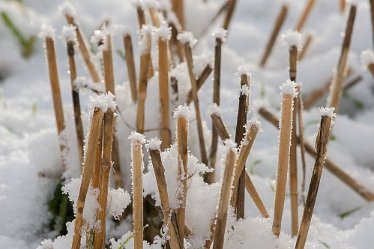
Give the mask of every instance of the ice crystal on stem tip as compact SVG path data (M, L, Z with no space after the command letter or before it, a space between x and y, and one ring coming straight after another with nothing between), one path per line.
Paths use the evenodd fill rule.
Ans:
M131 34L131 29L127 26L119 24L117 25L115 25L113 31L114 29L114 34L121 36L127 35Z
M175 109L174 114L174 118L182 117L186 117L184 118L189 119L190 115L190 110L188 106L184 105L180 105Z
M281 93L284 94L289 94L293 96L294 97L296 97L298 93L296 87L296 83L293 81L287 80L285 84L284 82L280 87Z
M162 22L159 28L155 29L155 33L154 33L156 37L162 39L164 41L169 40L171 37L171 29L166 22Z
M74 44L78 44L77 38L76 27L72 25L65 25L64 27L63 25L61 37L64 41L69 42L74 42Z
M252 117L250 120L249 120L245 126L247 131L247 129L250 129L250 127L255 126L257 127L259 132L260 132L264 131L262 129L262 124L260 120L259 120L257 116Z
M160 148L161 142L162 144L161 140L160 140L157 138L150 138L152 139L148 140L148 142L146 146L147 149L150 150L159 150Z
M73 6L69 1L65 1L64 3L59 6L59 9L63 15L68 15L66 16L74 17L76 14L75 8Z
M281 35L282 40L284 44L290 46L288 47L296 46L300 51L302 48L302 37L301 33L300 33L296 31L291 30L287 30L286 32Z
M142 143L140 144L144 144L146 141L145 136L137 132L133 131L128 138L129 139L133 141L131 142L135 142L136 141Z
M47 38L51 38L54 39L55 34L55 30L52 26L45 24L43 24L41 28L41 30L39 34L39 37L43 39Z
M183 44L189 43L188 44L191 46L189 47L193 47L197 42L197 38L196 40L192 33L188 31L183 31L185 32L180 33L177 35L177 39Z
M116 100L115 102L115 97L112 93L108 92L109 93L103 93L97 96L93 97L91 95L90 100L90 106L93 108L99 108L104 112L105 112L109 109L111 109L113 111L116 109L117 105Z
M249 71L249 67L246 65L240 65L237 69L237 70L235 74L236 76L241 77L243 75L247 75L247 77L251 78L251 73Z
M366 67L370 64L374 64L374 55L373 50L369 49L362 51L361 55L360 59L361 57L361 63Z
M227 37L227 30L223 29L224 28L220 28L216 30L213 34L214 37L219 39L223 42L225 42Z
M335 118L336 116L335 112L334 114L335 109L334 107L328 108L330 107L320 107L319 110L321 116L327 116L331 118Z
M221 115L221 110L219 106L215 103L213 103L213 104L209 106L207 111L207 115L210 116L214 114L214 115L219 116Z

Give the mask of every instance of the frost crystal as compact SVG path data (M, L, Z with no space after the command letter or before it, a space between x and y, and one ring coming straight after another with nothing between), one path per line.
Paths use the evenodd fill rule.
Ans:
M62 29L62 33L61 35L62 39L66 41L67 42L71 41L75 43L76 44L78 44L77 39L76 27L72 25L64 25Z
M108 92L109 93L104 93L99 95L95 97L90 96L90 106L93 108L100 108L103 112L107 112L108 109L110 109L113 111L116 109L117 105L116 100L115 102L115 97L112 93Z
M220 28L214 32L213 35L215 38L219 38L222 42L225 42L227 37L227 30L223 29L224 28Z
M366 67L370 64L374 64L374 55L373 50L369 49L362 51L361 56L361 63Z
M241 65L237 68L237 72L235 74L236 76L241 77L242 75L246 75L250 78L251 78L251 74L249 72L249 67L246 65Z
M233 151L237 152L237 144L230 139L228 139L224 141L225 148L228 150L235 150Z
M166 22L162 22L162 23L159 28L156 29L155 32L156 37L162 39L164 41L169 40L171 37L171 29Z
M108 212L115 218L113 219L119 220L120 217L125 209L130 203L131 199L129 193L124 191L121 187L117 189L110 189L109 193L108 194L108 202L107 204L108 208Z
M146 146L147 149L150 150L159 150L160 148L160 146L162 142L157 138L151 138L148 142Z
M183 31L185 32L180 33L177 35L177 39L183 44L189 43L188 44L191 46L189 47L193 47L197 42L197 41L191 32L187 31Z
M322 116L326 116L331 118L335 118L336 116L335 112L334 114L335 108L333 107L330 108L326 107L321 107L320 106L319 111L321 115Z
M133 131L128 138L129 139L133 141L131 142L135 142L136 141L141 143L142 144L146 142L145 137L145 136L141 134L134 131Z
M183 118L189 119L190 113L189 107L185 105L184 106L180 105L175 109L174 114L174 118L185 117Z
M43 39L47 38L51 38L54 39L55 30L52 26L44 24L43 24L41 28L41 32L39 33L39 37Z
M124 25L115 25L114 28L114 34L121 36L130 35L131 33L131 31L129 27Z
M287 83L283 83L280 87L281 93L285 95L289 94L293 96L291 97L296 97L298 93L296 87L296 83L292 81L288 80L285 82Z
M220 116L221 114L221 110L219 106L215 103L214 103L208 107L207 114L208 116L212 116L213 114L217 116Z
M248 121L246 125L246 129L250 129L253 126L257 127L259 132L262 132L262 124L260 120L255 116L253 117Z
M150 39L148 35L152 35L153 30L153 26L149 25L143 25L141 30L140 30L139 34L141 38L142 39L138 42L138 46L139 48L140 54L144 54L144 53L148 52L148 44L149 40L147 39Z
M302 49L302 37L301 33L300 33L296 31L291 30L287 30L286 32L281 35L282 40L284 44L290 46L288 47L295 46L300 50Z
M63 15L68 15L66 16L74 17L76 14L75 8L72 6L70 2L66 1L64 3L59 6L59 10L61 11Z
M243 85L241 88L241 94L249 96L251 94L251 90L250 86L246 85Z

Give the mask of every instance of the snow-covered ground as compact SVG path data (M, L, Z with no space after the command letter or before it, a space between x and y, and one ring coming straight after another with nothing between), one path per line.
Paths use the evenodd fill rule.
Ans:
M0 21L0 86L0 248L35 248L44 240L54 235L47 229L51 216L48 212L48 204L58 180L52 177L40 177L41 172L54 174L60 170L60 157L51 95L42 40L38 38L35 52L29 59L23 59L17 41L4 24ZM238 94L240 90L239 78L235 73L239 65L246 64L252 75L252 108L264 105L275 112L279 112L280 101L279 86L288 79L288 48L278 39L266 69L260 69L258 63L280 7L279 1L269 0L239 0L222 54L221 106L223 118L232 135L235 131ZM360 52L372 47L372 40L369 1L357 1L358 5L348 63L356 76L361 74L362 80L345 93L333 129L333 139L329 142L328 157L368 188L374 192L374 118L373 78L360 62ZM246 219L238 222L230 215L228 221L225 248L294 248L295 238L290 238L290 201L287 193L281 238L277 240L271 232L278 147L278 130L262 119L263 131L257 137L247 163L247 167L270 215L270 219L262 219L250 197L246 195ZM328 171L324 169L306 248L329 248L370 249L374 247L372 232L374 228L374 203L367 202ZM1 1L0 10L6 12L25 37L37 36L43 23L51 25L56 29L56 43L61 89L67 127L67 136L71 148L67 156L69 168L64 174L67 179L79 177L78 155L75 149L75 136L70 83L67 64L66 48L60 36L65 21L58 7L61 1L53 0L24 0L21 4L16 1ZM340 15L337 0L318 0L304 30L314 34L313 42L304 59L298 65L298 81L302 82L302 92L305 97L314 90L324 85L330 78L338 60L348 12ZM80 24L86 34L91 36L104 20L129 26L136 44L136 12L130 1L90 1L76 0L71 1L77 11ZM223 20L219 19L206 33L201 34L224 1L220 0L186 0L187 28L192 31L199 41L194 49L197 72L207 63L213 61L214 39L211 35ZM194 234L188 242L196 248L209 230L209 220L218 200L219 183L207 187L198 175L192 178L189 192L194 193L187 202L187 224ZM121 158L127 190L130 190L130 142L127 138L134 126L136 108L132 106L125 62L114 52L114 62L118 104L126 123L119 117L117 125ZM158 86L156 77L149 82L146 106L146 129L156 128L159 119L158 108ZM211 77L199 92L203 118L206 123L206 141L210 141L210 118L205 113L211 103L212 82ZM313 143L319 120L318 108L314 107L304 113L305 136ZM306 1L292 1L287 19L282 32L293 28ZM180 91L185 93L189 88L186 67L182 66L172 72L179 77ZM152 194L156 189L152 171L145 175L145 191ZM88 100L89 92L82 93L83 122L87 124L89 116ZM190 144L198 144L195 120L191 120ZM130 231L128 224L108 233L118 238ZM307 156L307 183L310 179L314 160ZM77 59L79 76L88 77L80 58ZM206 170L191 157L191 167L198 172ZM122 49L122 39L114 35L114 47ZM191 153L196 156L200 155L198 146L190 146ZM153 131L145 133L147 139L159 135ZM164 154L169 164L173 165L173 156ZM223 163L221 159L217 170L221 175ZM316 106L325 105L325 96ZM299 217L304 207L300 201ZM157 58L155 53L153 59L156 65ZM138 46L134 52L138 56Z

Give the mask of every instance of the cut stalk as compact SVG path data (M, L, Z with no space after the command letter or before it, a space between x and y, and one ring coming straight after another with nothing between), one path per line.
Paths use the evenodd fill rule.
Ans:
M123 42L125 50L125 57L127 68L128 75L130 86L132 99L134 103L135 102L137 101L137 92L136 75L136 71L134 57L132 41L131 35L127 32L123 37Z
M245 125L247 122L247 114L249 106L249 100L250 78L249 74L250 73L246 72L241 74L241 83L240 81L241 90L239 98L238 110L236 128L235 138L235 142L239 147L244 136L245 130ZM239 182L238 183L237 188L234 192L235 204L234 206L237 217L237 219L244 218L245 196L245 172L243 169L240 174Z
M169 71L168 64L168 37L159 37L158 42L159 54L158 59L159 57L159 88L160 110L160 137L162 142L161 147L162 151L167 148L170 147L171 141L170 121L169 100L169 78L168 69ZM165 29L168 29L167 24L163 24Z
M213 69L212 68L209 63L203 70L197 79L196 78L197 91L201 88L208 78ZM190 90L187 96L187 99L186 104L188 105L193 101L192 90Z
M136 121L136 126L137 132L142 133L144 132L145 106L146 93L148 81L149 65L150 67L151 61L150 53L151 47L151 37L149 32L145 32L144 37L141 39L144 39L145 45L145 49L141 55L140 60L139 82L138 85L138 101Z
M75 46L74 41L68 41L67 44L67 50L69 67L70 75L70 79L72 90L72 99L73 103L74 117L76 132L77 144L78 148L78 152L81 168L83 165L83 152L84 138L82 121L81 117L81 113L79 93L79 89L75 85L75 81L77 77L77 73L75 60L74 55L75 57Z
M76 218L74 224L74 232L71 249L80 249L81 233L83 222L83 211L86 197L92 172L96 154L97 148L97 142L99 139L101 133L102 121L104 113L101 109L95 108L92 115L91 120L91 128L89 132L87 148L84 165L81 183L77 203L77 209Z
M105 44L105 48L103 52L103 61L104 75L104 79L106 91L111 93L115 96L115 84L113 64L112 45L111 36L112 35L108 34L105 39L106 39ZM123 186L121 170L120 163L119 150L118 139L115 131L117 131L114 124L114 133L113 142L112 154L114 173L115 188L119 188Z
M296 24L295 29L296 31L301 32L301 31L305 25L305 24L307 20L310 15L311 11L312 10L314 6L316 1L314 0L308 0L304 8L302 13L299 18Z
M46 36L45 39L46 52L48 68L50 84L52 92L53 103L54 107L55 116L57 131L57 133L60 139L65 128L65 123L64 116L63 107L60 88L58 71L57 66L57 61L54 42L54 38ZM61 142L60 142L59 146L61 154L62 164L63 169L66 169L65 160L63 157L63 150L65 149L65 145Z
M374 193L369 190L362 184L360 182L353 178L338 165L328 158L326 158L326 163L325 167L334 175L359 195L367 201L374 201ZM280 126L279 125L279 121L277 117L263 107L258 110L259 114L276 127ZM304 140L305 151L310 155L315 158L317 154L316 150L314 148L311 144ZM300 139L298 137L297 141L300 143Z
M334 107L337 111L338 109L342 92L342 85L344 77L344 73L346 69L346 67L351 40L353 28L354 23L356 14L356 5L351 5L348 19L343 42L340 56L339 61L337 67L336 74L332 83L331 83L329 96L328 99L328 107Z
M132 178L133 190L133 213L134 247L136 249L143 249L143 187L142 183L143 165L143 154L142 145L144 140L143 136L137 133L132 133L131 151L132 159L132 170L133 174Z
M293 101L297 90L293 89L294 93L288 93L284 91L282 96L281 119L279 142L278 166L277 175L277 180L275 196L274 209L274 218L272 227L272 231L275 236L279 237L281 228L285 196L287 179L287 175L290 155L291 136L292 130L292 117ZM294 87L292 82L287 83L283 85L283 89Z
M224 244L224 238L226 227L227 218L227 214L229 206L231 187L233 171L235 166L236 158L236 148L229 148L228 154L227 154L226 158L224 174L222 181L222 185L220 193L220 197L218 207L215 226L213 240L213 249L222 249Z
M317 154L315 163L310 184L306 204L304 210L299 233L298 234L295 249L303 249L305 245L311 221L316 200L323 168L325 160L327 153L327 145L330 135L331 125L332 121L332 117L326 116L322 116L321 119L319 132L317 136L316 143L316 148Z
M213 103L219 106L220 104L220 93L221 59L221 52L222 44L223 42L221 38L217 37L216 39L215 52L214 67L213 90ZM210 168L214 170L216 162L216 156L218 145L218 133L213 124L212 125L212 135L211 148L209 158L209 164ZM207 183L211 184L211 183L215 182L215 170L207 175Z
M92 62L92 55L88 47L86 40L87 40L84 36L76 22L74 17L67 14L65 14L65 17L67 21L67 23L76 27L77 37L77 38L79 45L79 49L84 62L91 77L94 82L101 82L101 79L99 75L97 70Z
M263 54L260 61L260 65L263 69L265 67L272 50L277 38L280 31L285 21L288 11L288 6L284 4L281 8L274 25L271 35L268 40Z
M171 213L167 189L167 185L165 177L165 170L161 160L160 150L157 148L149 148L149 151L152 162L159 192L161 202L161 206L163 213L163 219L164 225L168 225L169 231L170 240L170 244L171 248L179 249L183 248L183 244L178 238L176 229L177 225L170 217Z
M179 241L184 241L184 234L185 230L184 226L185 222L185 208L187 197L187 180L188 176L187 173L188 167L187 169L188 151L188 118L183 115L176 115L177 138L178 152L178 175L180 178L182 189L180 199L181 206L176 210L178 227Z
M208 159L205 146L204 134L203 132L202 121L201 117L199 101L197 93L197 85L195 76L193 72L193 61L192 52L190 44L190 42L186 42L184 45L184 49L186 58L191 86L192 93L194 104L195 109L198 133L200 150L201 160L205 165L208 165Z

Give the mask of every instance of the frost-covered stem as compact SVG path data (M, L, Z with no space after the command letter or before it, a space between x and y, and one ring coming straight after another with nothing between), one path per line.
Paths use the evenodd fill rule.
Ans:
M82 57L90 75L92 79L95 83L97 83L101 82L101 80L97 70L94 65L92 61L92 55L87 45L86 39L81 31L79 27L76 23L74 17L66 14L65 17L67 21L67 23L76 27L77 39L79 44L78 46Z
M328 170L359 195L367 201L374 201L374 193L369 190L360 182L353 178L338 165L336 164L328 158L326 158L325 165L326 169ZM279 121L277 117L263 107L259 109L259 114L269 122L276 127L280 126L279 125ZM304 142L305 151L310 155L315 158L317 154L316 151L312 145L306 141ZM300 143L300 139L298 137L297 141Z
M278 35L283 25L287 15L288 11L288 6L286 5L282 5L281 9L274 24L273 29L268 41L267 42L265 49L260 61L260 65L262 68L266 66L267 61L270 55Z
M341 52L337 67L336 74L332 83L331 83L329 95L328 100L328 106L336 108L337 111L338 109L342 92L342 86L344 77L344 73L346 69L346 67L350 46L353 28L354 23L356 14L356 5L351 5L349 13L349 16L346 29Z
M214 113L212 113L211 116L213 125L215 128L217 132L217 134L221 139L223 141L227 141L225 140L230 139L230 135L221 117L221 116L218 115Z
M130 34L125 34L123 37L123 42L125 50L125 56L127 69L129 82L130 84L131 94L133 102L137 102L137 92L136 73L135 62L134 57L132 39Z
M246 171L245 178L245 186L247 191L251 197L255 204L257 208L260 212L263 218L269 218L269 215L267 210L255 187L253 183L250 178L249 173L245 170Z
M203 163L208 166L208 159L205 146L204 134L203 133L202 121L201 117L199 101L197 93L197 85L195 76L193 72L193 62L192 51L189 42L188 42L184 44L184 49L186 58L191 86L192 93L194 104L195 109L198 132L201 158L202 163Z
M237 2L237 0L228 0L227 10L225 18L222 25L223 29L228 30L234 13Z
M185 15L184 4L184 0L172 0L172 7L173 11L177 17L178 20L182 30L185 30Z
M111 93L115 96L115 84L113 64L112 40L110 33L109 33L106 38L105 45L106 47L103 52L103 60L104 76L104 80L106 91ZM114 175L115 187L118 188L123 187L122 177L120 163L120 161L118 139L115 131L114 130L113 146L112 151L113 161ZM116 131L115 125L114 128Z
M197 90L198 91L206 81L211 73L213 69L212 68L209 63L203 70L196 80ZM188 93L186 103L188 106L193 100L192 91L191 89Z
M133 175L132 179L133 183L133 213L134 245L134 249L143 249L143 186L142 182L143 166L143 157L142 144L140 140L133 139L131 146L132 162L132 171Z
M81 183L77 203L77 209L76 218L74 224L74 232L71 249L80 249L81 233L83 222L83 211L86 197L95 161L95 157L97 149L97 142L99 139L101 132L102 123L104 112L99 108L95 108L92 115L91 120L91 125L88 137L87 147L84 164Z
M296 45L291 45L289 49L289 74L290 80L295 82L296 81L297 71L297 65L298 53L298 49Z
M314 0L308 0L296 24L295 29L296 31L301 32L306 22L306 21L310 15L311 11L312 10L314 6L316 1Z
M222 39L217 37L216 39L215 52L214 66L213 89L213 103L220 105L220 90L221 68L221 53L222 43L223 43ZM209 165L211 169L215 169L216 160L216 156L218 144L218 133L213 123L212 126L212 137L210 153L209 158ZM207 175L207 183L211 184L211 183L215 182L215 172L213 171Z
M239 147L244 136L245 130L245 125L247 122L247 114L249 106L249 94L245 93L246 92L241 91L239 97L238 111L237 118L235 138L235 142ZM242 170L237 187L237 188L234 192L235 204L234 206L237 217L237 219L244 218L245 194L245 171ZM241 89L244 87L250 88L250 79L248 73L241 74L241 81L240 83Z
M101 166L101 176L99 188L99 197L98 195L99 208L97 212L97 220L100 221L101 229L95 231L94 244L94 249L100 249L104 248L105 243L106 229L106 220L107 200L109 184L109 179L110 169L112 164L112 160L111 156L112 152L113 139L115 119L114 112L110 110L104 114L103 129L103 148Z
M81 167L83 164L83 149L84 141L83 126L81 116L80 100L79 95L79 90L75 85L75 81L77 77L77 73L75 59L75 50L74 45L75 47L74 41L68 41L67 44L67 48L68 60L70 75L70 79L72 90L72 99L73 103L74 117L76 132L78 152Z
M218 207L215 226L213 240L213 249L222 249L224 244L224 237L226 229L227 216L227 212L229 207L230 196L231 190L232 177L236 159L236 152L234 148L230 148L226 157L225 167L224 174L222 181L222 185L220 193L220 197Z
M319 132L316 139L316 149L317 153L311 180L308 193L307 199L302 218L299 232L297 238L295 249L303 249L305 245L312 216L317 196L320 181L325 160L327 153L327 144L329 139L332 121L332 117L326 116L322 116L321 119Z
M187 117L183 116L179 116L176 121L177 131L178 160L178 175L180 179L182 189L180 199L181 206L176 210L177 217L178 231L180 241L184 241L184 236L185 212L185 208L187 197L187 180L188 176L187 173L188 167L187 169L188 157L188 121Z
M146 93L148 81L149 68L151 63L151 54L150 56L151 48L151 37L149 33L147 31L144 38L146 43L146 47L144 53L141 55L140 60L139 82L138 85L138 101L136 121L136 126L137 132L142 133L144 132L145 106Z
M372 31L373 47L374 50L374 0L369 0L370 4L370 11L371 19Z
M158 149L149 149L149 152L152 162L159 192L161 204L161 206L163 213L163 223L168 226L168 230L170 238L170 244L171 248L179 249L183 248L182 244L179 239L177 235L176 226L177 226L170 217L170 212L171 212L170 208L168 195L167 188L167 183L165 177L165 169L162 163L161 159L160 150Z
M160 137L162 142L161 147L162 150L167 148L170 146L171 142L170 120L169 99L169 76L168 72L169 68L168 59L168 40L160 37L158 41L159 54L158 59L159 57L159 88L160 110Z
M65 128L65 124L63 108L62 100L61 96L59 78L57 66L57 61L55 49L54 40L52 37L46 37L45 40L46 53L48 68L50 84L52 92L53 103L54 107L57 132L58 136L61 136ZM63 153L62 153L65 148L65 144L64 146L61 142L59 146L60 147L61 157L62 157ZM63 157L62 159L62 166L65 170L66 166Z
M341 14L344 14L346 6L346 0L339 0L339 10Z
M300 51L298 59L300 61L305 57L306 53L310 47L311 44L313 40L313 35L310 33L309 32L306 36L303 46L303 49Z
M279 143L278 165L277 176L276 191L275 195L274 212L274 218L273 222L272 229L273 234L279 237L281 228L286 188L288 167L290 154L291 135L292 129L292 119L293 99L294 97L290 94L283 94L282 98L281 117Z

